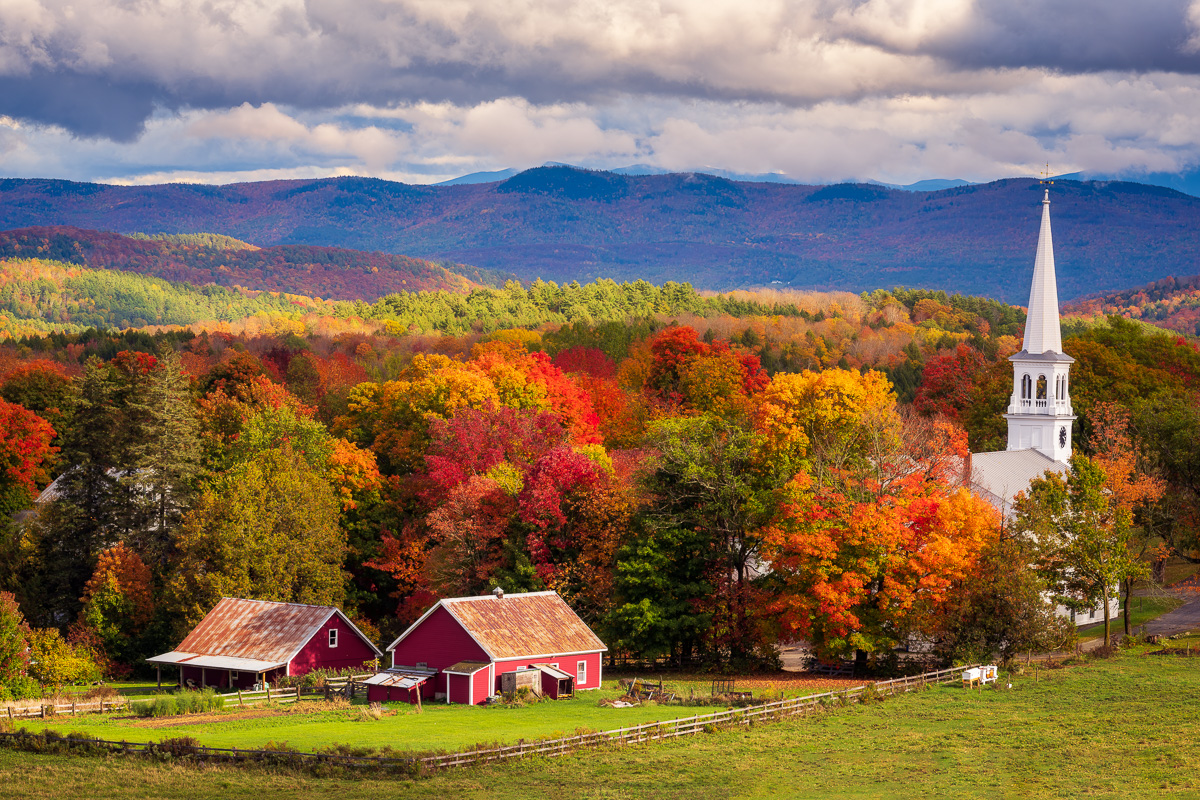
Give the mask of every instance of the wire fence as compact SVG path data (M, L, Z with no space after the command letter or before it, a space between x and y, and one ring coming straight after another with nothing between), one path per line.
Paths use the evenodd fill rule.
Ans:
M968 665L797 698L789 698L759 705L642 724L598 732L586 732L550 740L520 741L515 745L406 757L384 756L359 756L336 753L308 753L290 751L208 747L173 741L139 743L64 737L54 733L0 732L0 745L35 751L59 747L87 752L97 750L130 754L167 754L205 762L286 764L297 767L328 765L376 767L405 774L417 774L460 767L476 766L534 756L557 757L594 747L635 745L811 714L827 707L860 702L865 696L880 697L911 691L927 685L956 680L963 671L981 665Z

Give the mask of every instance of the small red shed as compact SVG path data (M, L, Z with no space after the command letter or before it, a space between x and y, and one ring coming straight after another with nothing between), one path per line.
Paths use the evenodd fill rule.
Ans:
M448 702L479 704L501 689L502 674L532 668L540 669L540 690L551 698L601 686L602 655L608 648L557 593L551 591L510 594L498 590L490 595L440 600L387 648L392 654L392 671L429 670L437 673L422 686L425 698L443 697ZM368 699L376 700L373 687L368 687ZM381 690L377 692L379 701L385 699Z
M359 667L383 654L339 609L333 607L229 598L223 598L189 634L174 651L147 659L151 664L162 665L177 665L180 669L179 684L244 690L258 684L275 682L283 675L302 675L314 669L339 669Z

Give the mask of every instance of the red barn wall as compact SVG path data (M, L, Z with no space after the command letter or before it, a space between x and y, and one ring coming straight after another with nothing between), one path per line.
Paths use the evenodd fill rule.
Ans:
M601 680L601 652L578 655L559 655L536 658L519 658L495 662L495 691L500 691L500 677L501 673L536 664L556 664L558 668L575 678L577 674L577 663L584 660L587 664L587 673L585 683L575 682L575 690L599 688Z
M368 702L406 702L415 706L415 692L397 687L382 686L376 685L369 685L367 688L367 694Z
M290 663L290 674L294 676L303 675L314 669L340 669L361 667L364 662L376 658L375 653L341 617L335 614L324 624ZM336 648L330 648L328 644L328 631L332 628L338 629L338 644Z
M473 697L475 704L483 704L494 692L491 690L490 669L483 669L471 676L473 683Z
M445 675L440 671L460 661L491 661L489 657L444 607L439 607L393 649L392 666L415 666L423 661L429 668L440 670L435 679L425 682L426 692L423 696L430 697L433 693L446 691Z
M466 704L469 702L470 680L469 676L454 674L447 674L445 677L448 683L448 702Z

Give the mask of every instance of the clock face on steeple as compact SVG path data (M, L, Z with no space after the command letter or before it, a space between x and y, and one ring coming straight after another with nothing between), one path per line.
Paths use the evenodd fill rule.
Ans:
M1059 429L1058 441L1060 448L1065 448L1067 443L1067 430L1064 425Z

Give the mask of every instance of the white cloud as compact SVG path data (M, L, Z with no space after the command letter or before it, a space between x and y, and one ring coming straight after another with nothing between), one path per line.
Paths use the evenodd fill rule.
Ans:
M306 177L350 173L435 180L474 170L532 166L551 159L604 167L644 162L680 169L708 166L746 172L785 172L803 181L874 177L898 181L938 176L984 179L1033 170L1048 159L1057 170L1169 170L1200 163L1194 133L1200 113L1200 1L1169 0L1139 9L1123 0L1066 0L1050 5L983 0L370 0L7 0L0 4L0 116L0 145L0 171L9 174L140 181L169 176L217 182L249 175Z

